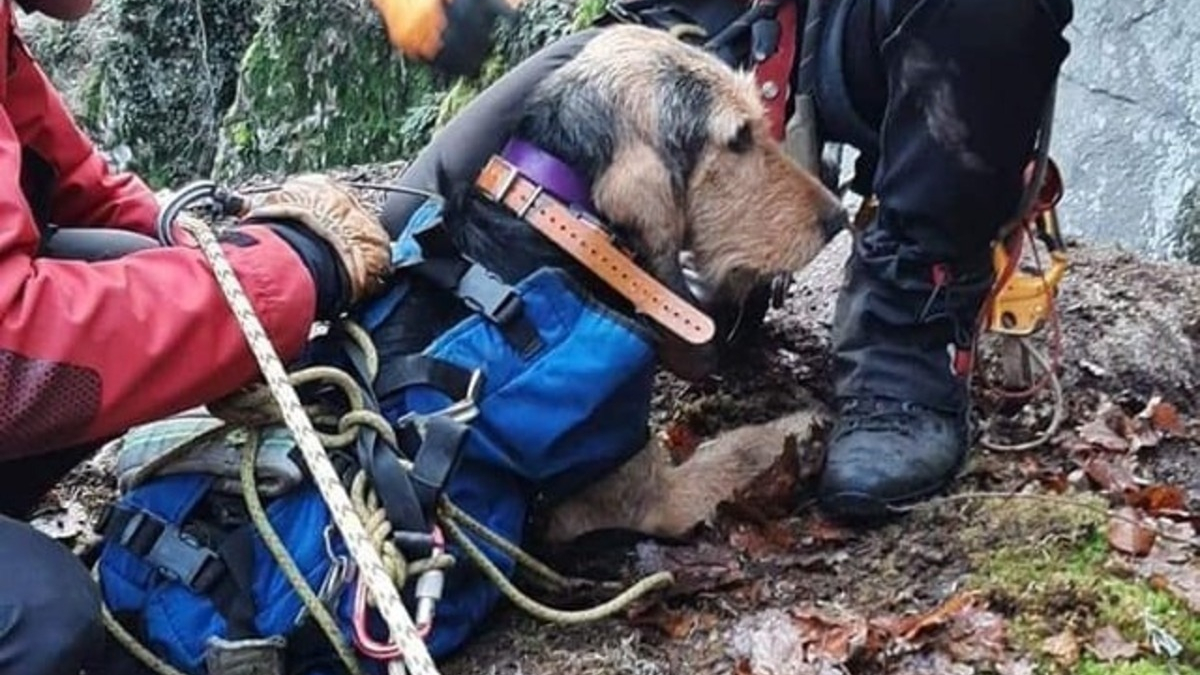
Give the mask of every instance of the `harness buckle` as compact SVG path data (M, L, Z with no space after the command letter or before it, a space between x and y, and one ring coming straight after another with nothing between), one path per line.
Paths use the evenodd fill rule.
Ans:
M520 297L512 287L506 284L494 274L479 264L472 264L459 280L456 293L472 310L483 315L496 324L503 325L520 316L523 304Z

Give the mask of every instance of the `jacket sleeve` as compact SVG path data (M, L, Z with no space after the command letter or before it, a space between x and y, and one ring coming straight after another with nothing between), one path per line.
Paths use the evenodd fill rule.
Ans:
M40 236L16 181L22 148L8 117L0 114L0 460L26 456L111 437L126 428L212 401L255 379L257 366L201 252L190 248L155 248L97 264L33 257ZM289 246L263 227L244 227L224 245L232 265L282 358L294 358L303 347L313 319L315 292L309 273Z
M9 95L5 105L9 118L28 160L31 156L48 166L46 201L49 207L48 221L60 227L94 227L123 229L153 236L155 221L159 210L155 196L141 180L132 174L112 172L93 144L76 124L60 96L14 31L10 36L8 88Z

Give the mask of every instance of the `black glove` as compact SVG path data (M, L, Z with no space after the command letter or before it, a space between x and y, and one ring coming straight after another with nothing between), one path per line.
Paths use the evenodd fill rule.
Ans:
M433 68L453 76L476 76L492 46L492 30L499 16L512 14L514 10L506 0L372 0L386 27L390 42L406 56L430 64Z

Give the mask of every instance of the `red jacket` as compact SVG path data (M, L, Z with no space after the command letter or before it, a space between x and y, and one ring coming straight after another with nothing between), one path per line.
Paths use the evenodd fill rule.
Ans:
M251 381L257 374L256 364L201 253L189 248L150 249L109 262L89 263L36 258L40 235L27 190L33 154L53 170L40 181L47 219L55 225L129 229L151 235L158 208L153 195L136 176L111 174L101 156L74 123L64 105L15 32L10 0L0 2L0 85L0 460L38 454L112 436L129 427L208 402ZM288 244L262 228L244 228L256 243L246 247L226 246L226 251L272 339L285 358L295 357L302 347L313 319L316 293L309 273Z

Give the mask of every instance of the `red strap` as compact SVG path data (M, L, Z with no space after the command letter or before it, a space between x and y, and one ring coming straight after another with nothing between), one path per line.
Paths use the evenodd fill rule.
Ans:
M754 74L759 86L760 94L767 108L767 117L772 133L777 140L783 140L787 116L787 109L792 93L792 73L796 62L798 34L798 8L796 2L784 2L779 5L776 16L780 29L779 45L775 52L755 67Z

